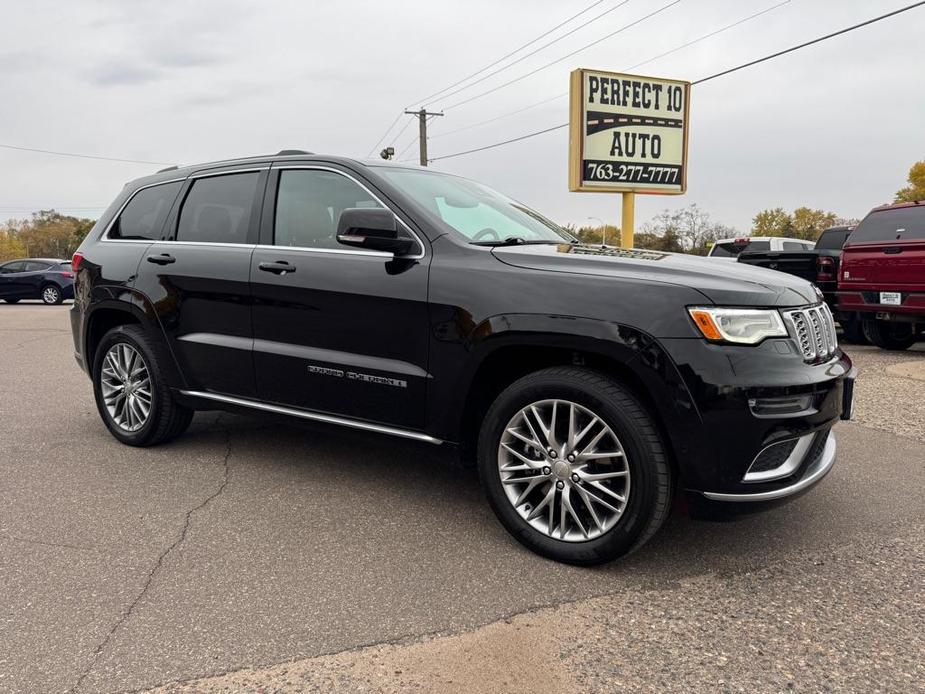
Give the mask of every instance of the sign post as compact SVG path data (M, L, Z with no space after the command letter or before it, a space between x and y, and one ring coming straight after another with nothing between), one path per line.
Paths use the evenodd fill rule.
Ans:
M687 155L690 82L582 69L571 72L570 91L570 130L569 189L574 192L622 192L621 244L625 249L633 247L635 194L683 195L687 181Z

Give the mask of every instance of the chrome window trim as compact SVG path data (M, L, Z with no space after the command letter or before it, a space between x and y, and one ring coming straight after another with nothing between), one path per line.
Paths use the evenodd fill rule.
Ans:
M394 254L383 251L351 250L345 248L344 250L333 248L316 248L297 246L269 245L265 244L258 244L254 247L259 250L290 251L314 253L342 254L391 259L395 258ZM410 256L401 256L402 259L407 258L413 258ZM424 256L414 256L414 258L422 257Z
M251 408L263 411L298 417L309 420L338 425L415 440L438 445L443 444L442 440L423 433L384 425L380 425L306 410L302 410L235 397L200 391L180 390L183 395L212 400L238 406Z
M426 257L426 246L417 233L407 224L403 221L399 215L366 185L349 173L328 166L307 164L303 165L295 164L274 164L270 168L274 170L315 170L326 171L341 175L350 180L360 187L383 207L391 212L395 218L408 232L415 240L421 249L420 254L405 256L394 256L394 254L376 251L328 249L318 249L307 247L270 246L274 248L285 248L305 250L311 252L330 252L369 255L374 254L405 260L419 260ZM275 237L275 216L274 218L274 239Z
M185 182L188 177L179 177L153 183L140 187L133 192L131 194L119 208L107 225L102 233L97 238L98 241L104 241L122 243L129 243L133 242L140 243L152 243L160 239L152 239L148 240L138 239L116 239L109 236L110 231L116 220L118 220L124 210L137 194L146 189L178 182Z
M189 179L195 179L225 175L247 173L251 173L269 170L270 166L255 167L251 167L240 169L224 169L217 171L204 171L190 174Z
M248 248L253 249L256 244L248 243L216 242L180 241L168 239L155 241L155 243L166 244L188 245L195 246L218 247L243 248Z

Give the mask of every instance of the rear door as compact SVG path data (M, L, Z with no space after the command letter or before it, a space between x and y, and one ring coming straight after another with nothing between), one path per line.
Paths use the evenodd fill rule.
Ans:
M251 262L257 391L261 400L411 428L423 428L428 346L427 285L429 259L419 238L411 257L395 259L392 254L354 249L339 244L334 236L341 211L359 207L387 207L369 186L346 171L318 166L287 166L274 170L267 188L262 238Z
M851 234L842 254L842 279L839 289L873 289L900 292L925 292L925 205L876 210L870 213Z
M148 248L140 264L136 284L151 300L188 386L192 391L253 397L255 392L253 375L251 313L251 298L249 284L250 260L256 240L260 207L268 166L225 169L198 173L188 179L168 220L165 237Z

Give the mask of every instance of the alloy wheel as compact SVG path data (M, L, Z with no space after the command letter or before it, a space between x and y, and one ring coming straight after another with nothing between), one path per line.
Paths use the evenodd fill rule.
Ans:
M572 542L592 540L611 530L623 515L630 492L630 472L623 446L614 432L601 417L582 405L567 400L551 399L531 403L517 412L505 427L498 450L498 470L506 496L519 515L536 530L552 538Z
M101 365L100 382L103 401L110 417L115 424L124 431L131 432L139 430L147 421L151 411L152 401L151 382L148 368L142 356L132 345L123 342L112 345L107 352Z
M58 302L60 294L56 287L48 286L43 291L42 296L45 303L49 304L53 304Z

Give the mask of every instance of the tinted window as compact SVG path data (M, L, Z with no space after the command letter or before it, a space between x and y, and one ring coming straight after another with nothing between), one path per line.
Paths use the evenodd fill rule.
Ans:
M109 238L150 240L160 238L164 222L183 182L175 182L143 189L133 196L109 232Z
M770 241L751 241L746 244L738 245L732 242L716 244L710 252L710 256L717 257L735 257L740 253L746 250L750 252L755 252L770 251Z
M182 241L222 243L246 243L259 172L250 172L207 177L195 180L183 204L179 219L176 240Z
M8 274L18 272L22 272L25 264L21 261L15 261L6 264L0 267L0 274Z
M844 245L851 232L850 228L843 230L839 230L825 231L820 237L815 246L816 249L831 250L840 250Z
M920 240L925 239L925 205L884 210L870 213L857 227L851 235L851 242L910 240Z
M336 228L341 212L349 208L377 208L381 206L367 191L349 178L333 172L317 170L285 170L281 172L277 196L274 243L283 246L349 249L336 241Z
M783 241L782 244L782 250L787 251L801 251L806 250L806 245L797 242L787 241Z
M26 272L34 272L48 270L51 266L49 263L40 261L27 261L25 265L26 265Z

